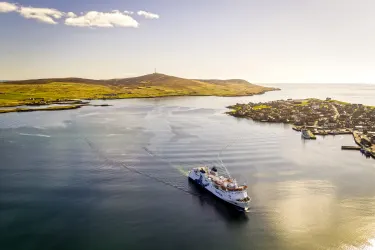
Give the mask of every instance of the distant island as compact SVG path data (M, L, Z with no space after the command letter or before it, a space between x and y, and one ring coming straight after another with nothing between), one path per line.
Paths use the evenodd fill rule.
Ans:
M105 99L146 98L156 97L179 96L248 96L258 94L262 94L268 91L279 90L276 88L265 87L249 83L244 80L237 79L223 80L209 80L187 79L156 73L137 77L120 79L102 80L97 80L77 78L65 78L43 79L16 81L11 81L0 83L0 113L13 112L27 112L37 110L30 108L16 108L21 105L32 106L46 105L55 104L59 106L47 107L42 110L54 110L78 108L88 104L85 100ZM1 109L1 107L16 107L13 109ZM67 106L62 106L62 104L67 104Z
M375 107L358 104L352 104L328 98L326 100L312 99L292 100L292 99L267 102L239 104L227 107L233 110L228 112L231 116L249 118L255 121L265 122L294 124L293 129L299 131L304 130L308 130L314 135L322 135L353 134L355 141L360 147L366 155L370 155L375 157Z

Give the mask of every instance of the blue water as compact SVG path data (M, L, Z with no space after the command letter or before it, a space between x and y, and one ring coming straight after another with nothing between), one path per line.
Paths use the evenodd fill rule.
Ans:
M237 103L265 101L280 99L313 97L322 98L330 97L344 101L375 105L375 85L306 85L285 84L276 86L284 90L251 97L184 97L104 101L114 106L106 107L86 107L76 110L49 112L11 113L0 115L0 249L366 249L375 246L375 160L365 158L358 152L341 151L341 145L354 145L351 136L332 136L320 137L315 141L305 141L287 125L258 123L225 115L226 106ZM249 194L252 198L250 213L241 214L190 184L184 173L194 166L217 161L217 154L227 145L221 157L232 175L249 186Z

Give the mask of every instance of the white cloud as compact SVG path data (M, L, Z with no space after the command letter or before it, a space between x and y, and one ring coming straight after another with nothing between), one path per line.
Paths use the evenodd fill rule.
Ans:
M159 19L159 15L157 14L155 14L150 12L142 11L143 10L137 12L137 14L141 16L143 16L148 19Z
M73 12L69 12L65 13L56 9L50 8L45 8L25 7L17 4L5 2L0 2L0 13L15 12L19 13L23 17L29 19L34 19L38 21L50 24L58 24L57 20L64 18L65 20L65 25L81 27L131 27L135 28L139 26L139 23L131 16L135 12L129 11L114 10L111 12L105 12L91 11L84 13L76 14ZM148 19L158 19L159 15L144 11L138 11L137 14Z
M91 11L77 17L70 17L65 20L65 24L70 26L85 27L132 27L136 28L139 25L137 21L131 17L118 11L116 11L109 13L99 12L95 11Z
M127 10L123 11L123 13L129 15L131 15L135 12L129 11L125 11ZM119 10L112 10L113 13L121 13L121 11Z
M76 14L72 12L68 12L66 15L67 17L72 18L77 17L77 15Z
M28 19L35 19L39 21L51 24L57 24L57 22L53 19L60 19L64 14L64 13L55 9L43 8L23 7L21 7L18 11L22 16Z
M18 6L14 4L6 2L0 2L0 13L14 12L15 11L18 9Z

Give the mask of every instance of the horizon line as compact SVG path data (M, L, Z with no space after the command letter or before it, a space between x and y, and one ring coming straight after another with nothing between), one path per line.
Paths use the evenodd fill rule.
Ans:
M297 81L289 82L261 82L253 81L242 78L211 78L213 77L205 78L200 78L196 77L192 78L188 78L177 76L165 74L157 72L152 72L154 73L135 75L137 74L124 74L128 76L121 77L109 78L90 78L74 76L60 77L29 78L25 79L26 78L20 79L11 79L13 80L5 79L0 79L0 83L10 82L23 81L39 80L58 79L74 79L95 80L99 81L108 80L115 80L133 78L156 74L163 75L180 78L192 80L244 80L249 82L249 83L258 85L261 84L317 84L338 84L347 85L360 84L371 85L375 84L375 82L301 82L295 82Z

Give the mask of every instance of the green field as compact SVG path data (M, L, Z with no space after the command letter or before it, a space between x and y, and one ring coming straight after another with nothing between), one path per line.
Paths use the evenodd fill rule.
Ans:
M350 103L337 100L330 100L330 102L344 105L349 105Z
M58 100L71 99L76 99L99 98L103 96L103 94L114 93L109 87L105 86L76 83L52 82L54 83L42 84L9 84L11 83L0 84L0 106L15 106L29 104L33 104L41 101L39 100L32 100L30 99L42 98L48 103Z
M50 104L61 100L84 99L113 99L173 96L243 96L263 93L274 89L251 84L243 80L193 80L158 74L153 74L139 77L109 80L95 80L74 78L60 79L50 79L32 80L3 83L0 84L0 106L6 107L33 104Z
M307 99L303 100L300 104L296 104L296 106L305 106L309 104L310 100L313 100L311 99Z
M256 105L258 106L254 106L253 109L254 110L258 110L271 108L271 106L265 105Z

